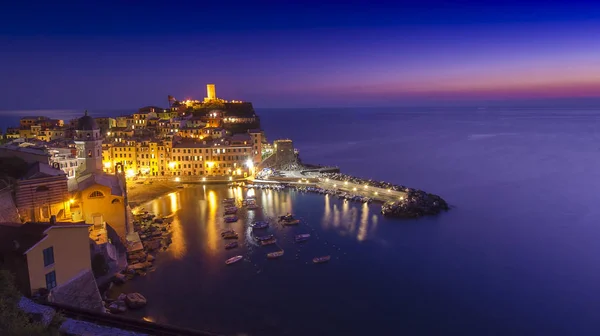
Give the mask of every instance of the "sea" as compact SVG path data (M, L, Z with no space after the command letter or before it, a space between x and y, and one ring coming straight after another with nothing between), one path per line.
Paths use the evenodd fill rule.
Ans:
M600 205L600 109L512 108L381 108L341 109L257 109L268 140L292 139L304 162L337 166L346 174L404 185L440 195L452 206L452 210L435 217L406 220L382 218L379 205L344 202L334 197L290 191L247 190L208 185L182 189L143 205L158 215L174 214L172 246L157 255L156 270L116 289L125 292L139 292L149 300L145 308L130 314L148 320L229 335L596 335L600 333ZM244 198L254 192L261 209L253 211L240 210L238 223L223 224L221 200L226 197ZM275 234L277 246L259 247L247 225L257 220L271 220L273 225L262 234ZM240 233L239 248L225 251L219 231L230 226ZM289 211L303 221L296 227L279 227L272 219ZM286 252L279 260L266 260L266 253L282 249ZM301 245L293 241L294 234L311 233L311 238ZM311 259L323 255L332 255L329 263L315 265ZM242 254L242 262L226 266L225 259Z

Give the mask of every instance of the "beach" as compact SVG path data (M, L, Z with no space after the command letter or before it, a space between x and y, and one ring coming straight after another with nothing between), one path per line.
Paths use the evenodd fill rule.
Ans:
M127 183L128 203L132 209L168 193L175 191L180 183L170 180L166 180L152 179L150 184L139 183L141 181L131 181Z

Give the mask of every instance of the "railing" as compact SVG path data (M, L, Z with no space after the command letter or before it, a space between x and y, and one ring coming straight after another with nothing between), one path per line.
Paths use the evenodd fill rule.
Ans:
M53 303L44 303L44 305L49 306L62 313L65 317L88 322L99 325L121 329L150 335L171 336L217 336L218 334L190 329L161 324L114 315L76 308L61 304Z

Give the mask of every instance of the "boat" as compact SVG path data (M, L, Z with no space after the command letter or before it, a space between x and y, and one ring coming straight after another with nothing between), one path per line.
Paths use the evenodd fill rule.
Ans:
M223 200L222 199L222 203L235 203L235 198L227 198Z
M225 206L225 211L236 211L239 209L235 206L227 206L226 208Z
M225 245L225 249L232 249L238 247L238 243L236 242L233 242L229 243Z
M227 234L235 234L236 232L232 229L226 229L228 230L223 230L221 233L221 235L222 237Z
M258 241L263 241L268 240L273 238L275 236L272 234L264 236L257 236L254 238Z
M332 257L328 255L328 256L317 257L313 258L313 263L323 263L328 262L331 258Z
M225 263L228 265L235 263L239 261L244 257L240 255L233 257L226 260Z
M271 245L276 243L276 239L275 238L271 238L271 239L260 241L260 244L263 246Z
M282 221L282 224L285 225L295 225L299 224L300 220L296 219L292 219L290 220L286 220Z
M256 222L252 225L253 229L263 229L269 227L269 223L264 221L260 221Z
M232 233L227 233L221 236L225 239L238 239L238 234L234 232Z
M248 204L247 207L248 210L254 210L259 208L258 205L257 205L254 203L250 204Z
M229 217L225 217L224 219L226 223L231 223L236 222L238 221L238 217L236 216L231 216Z
M279 251L273 252L267 254L267 258L272 259L278 258L282 256L283 256L284 252L283 250Z
M236 214L238 209L235 207L229 207L224 210L224 215L231 215Z
M292 220L294 219L292 214L287 213L289 214L282 216L280 216L279 221Z
M295 240L296 242L300 242L308 240L309 237L310 239L310 234L300 234L295 236Z

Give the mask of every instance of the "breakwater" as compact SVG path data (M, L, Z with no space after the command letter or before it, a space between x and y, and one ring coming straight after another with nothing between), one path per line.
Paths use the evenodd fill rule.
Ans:
M373 201L383 203L381 211L384 216L403 218L416 218L429 215L436 215L443 211L450 210L447 202L439 196L416 189L381 181L367 180L340 173L320 173L316 176L307 175L307 178L294 181L287 179L278 179L283 186L292 187L303 191L334 195L350 200L369 202ZM263 187L274 188L274 184L269 184L269 181L254 180L254 183L268 183Z

